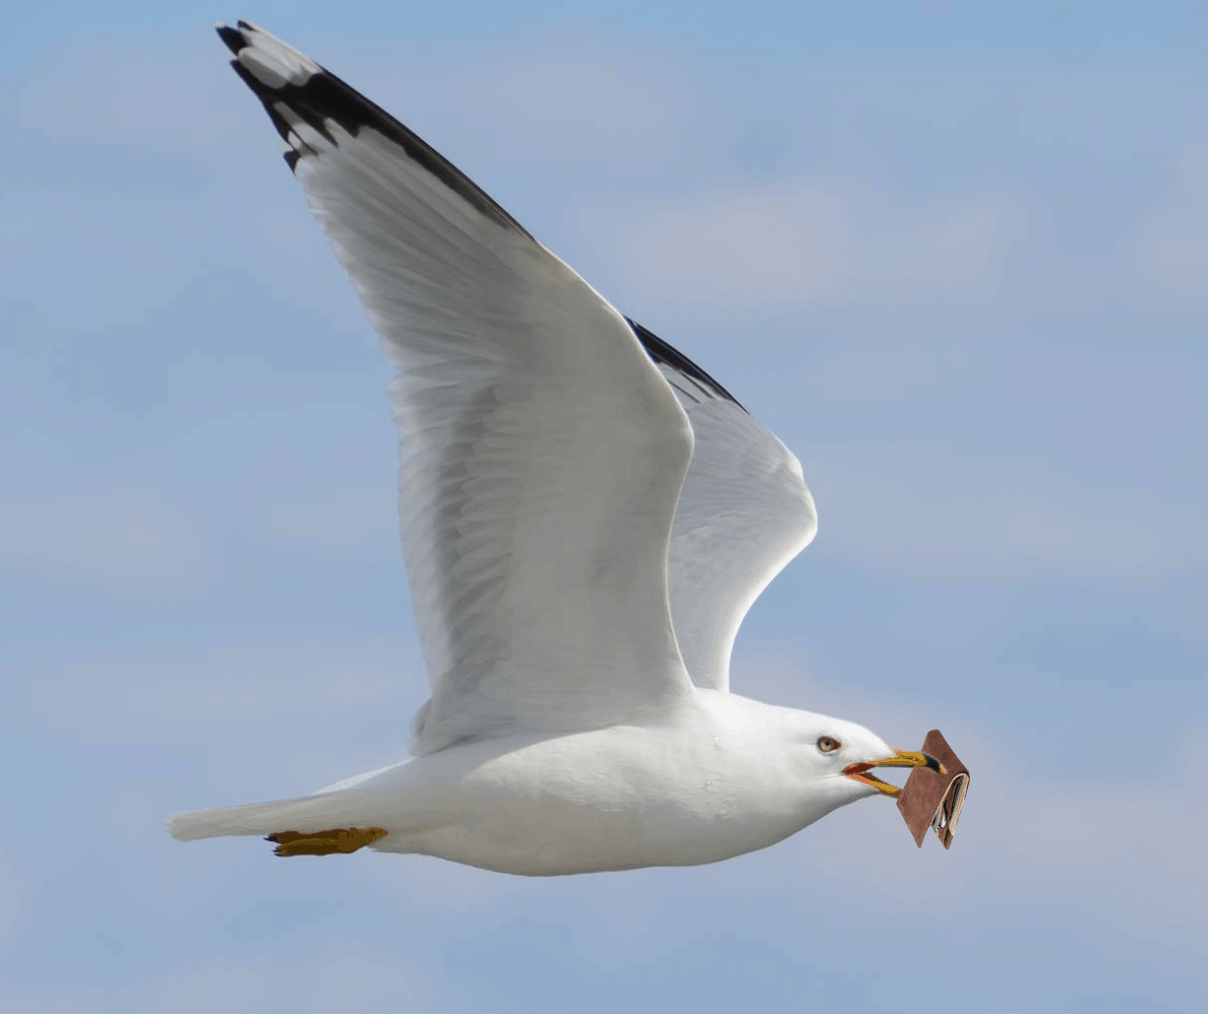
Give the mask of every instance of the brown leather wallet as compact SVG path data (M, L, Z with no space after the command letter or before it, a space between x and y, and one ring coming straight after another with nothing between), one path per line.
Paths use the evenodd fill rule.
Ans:
M937 759L944 771L943 775L927 767L917 767L912 770L897 800L897 805L920 848L928 828L932 828L946 849L950 846L969 785L969 773L938 730L928 732L921 751Z

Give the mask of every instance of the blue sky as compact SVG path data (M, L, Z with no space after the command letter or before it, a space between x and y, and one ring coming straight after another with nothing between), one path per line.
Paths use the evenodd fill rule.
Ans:
M449 5L268 3L227 11L194 3L26 7L0 42L5 87L0 376L0 748L7 774L0 866L0 1007L7 1012L311 1011L387 1003L428 1014L748 1008L917 1009L945 987L963 1012L1200 1009L1208 785L1207 630L1208 134L1203 63L1208 17L1201 4L888 2L873 4L518 3ZM253 839L177 844L159 826L170 811L296 794L401 757L410 715L426 694L395 533L395 449L376 341L279 156L270 124L227 65L210 23L242 15L302 48L416 128L607 296L711 371L799 454L820 508L819 539L760 600L738 640L733 679L741 693L859 720L904 748L938 725L974 772L955 846L915 848L893 805L875 801L847 808L778 847L711 867L528 881L408 856L278 862Z

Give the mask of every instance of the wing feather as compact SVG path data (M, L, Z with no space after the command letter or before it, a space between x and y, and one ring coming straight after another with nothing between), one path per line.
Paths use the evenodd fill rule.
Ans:
M679 497L670 543L669 590L676 634L687 670L696 686L728 691L732 648L744 616L768 584L814 538L818 517L798 460L781 441L752 418L733 396L706 372L640 324L629 323L681 401L693 426L695 439L692 460Z
M365 305L391 363L403 372L389 384L401 450L400 507L404 554L433 696L413 724L413 752L430 752L459 739L500 733L510 728L575 729L629 721L672 707L692 692L675 642L667 593L668 542L676 502L691 455L693 434L686 415L621 315L466 177L413 133L312 60L254 26L243 22L218 32L235 56L234 67L263 103L286 148L285 156Z

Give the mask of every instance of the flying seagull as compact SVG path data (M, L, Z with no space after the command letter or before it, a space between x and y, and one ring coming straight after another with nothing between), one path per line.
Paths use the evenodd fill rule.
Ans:
M897 750L857 723L744 698L729 691L731 649L740 623L757 596L816 532L816 511L796 457L705 371L605 300L467 177L401 123L302 53L250 23L218 27L235 71L262 103L282 141L284 156L363 302L397 376L389 385L401 452L400 509L403 548L431 694L411 723L410 759L298 798L175 815L167 828L180 841L227 835L265 835L281 856L347 853L360 849L425 854L504 873L547 875L714 862L775 844L848 802L900 792L873 773L883 766L939 768L927 754Z

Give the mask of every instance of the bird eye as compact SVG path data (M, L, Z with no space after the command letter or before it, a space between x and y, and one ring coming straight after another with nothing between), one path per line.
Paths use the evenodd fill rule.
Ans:
M822 736L817 741L817 747L823 753L830 753L842 748L842 743L836 739L829 736Z

